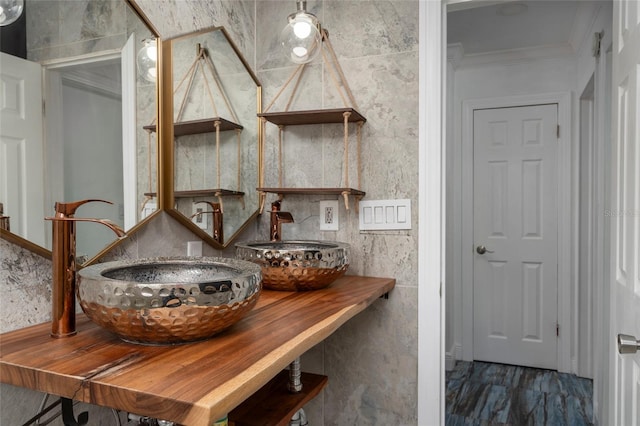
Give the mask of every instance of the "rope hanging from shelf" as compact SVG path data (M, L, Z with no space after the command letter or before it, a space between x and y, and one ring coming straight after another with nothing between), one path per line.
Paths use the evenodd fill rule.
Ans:
M205 88L205 91L213 109L215 117L220 117L218 109L206 71L208 70L218 92L222 98L227 109L236 123L239 122L238 118L222 85L215 65L205 49L198 42L196 56L193 62L174 90L174 96L185 82L188 78L187 88L184 93L176 119L176 124L182 120L187 104L187 100L193 88L196 74L201 71ZM221 120L214 120L216 144L216 187L221 190L220 138L220 132ZM241 192L242 185L241 176L241 130L236 128L237 142L237 191ZM221 191L218 191L213 195L218 198L221 211L223 210L223 199ZM241 200L244 208L244 199Z
M338 72L340 80L345 91L351 103L351 107L357 110L359 110L357 103L349 86L343 71L334 50L327 33L324 29L322 30L323 36L323 40L326 44L334 65L337 72ZM323 52L323 60L324 58L324 50ZM338 91L340 92L339 88L337 87Z
M283 135L285 126L279 125L279 130L278 137L279 135L278 156L278 183L279 187L283 187Z
M242 188L241 183L241 179L242 177L240 165L242 160L241 139L241 130L236 128L235 133L236 131L237 145L237 165L238 163L237 172L237 191L240 192Z
M147 156L148 192L141 204L140 213L144 211L146 205L149 201L153 200L154 196L150 195L155 191L153 191L152 179L152 175L151 168L152 170L151 150L152 138L151 136L152 132L150 129L146 129L147 135ZM155 116L150 124L153 125L156 123L156 118Z
M188 87L184 94L175 122L179 122L183 117L184 111L186 107L186 101L193 88L193 82L198 71L201 71L207 94L214 110L214 115L219 115L213 92L205 71L205 67L208 69L212 79L215 83L217 89L224 102L226 107L234 121L239 121L234 109L232 106L219 78L215 65L205 49L199 44L197 44L197 53L191 65L174 90L174 96L187 79L189 79Z
M337 92L345 108L358 108L355 98L348 84L344 73L329 39L328 32L321 28L322 40L321 50L322 59L331 81ZM296 66L285 82L265 109L263 113L268 113L287 88L292 85L291 91L284 107L284 112L289 112L295 96L300 86L307 63ZM349 188L349 120L352 113L348 111L343 113L344 138L343 179L345 187ZM278 129L278 187L283 188L283 157L285 125L279 124ZM363 121L357 121L357 190L361 188L360 166L361 156L361 142ZM342 192L347 210L350 208L348 198L351 193L350 189ZM266 135L266 118L261 116L261 129L262 135ZM264 205L265 192L260 192L260 212Z

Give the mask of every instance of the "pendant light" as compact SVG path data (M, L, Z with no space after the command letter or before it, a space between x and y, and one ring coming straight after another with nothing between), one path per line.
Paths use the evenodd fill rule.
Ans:
M155 39L151 38L142 40L143 46L137 54L137 65L140 76L146 81L151 83L155 83L157 78L157 44Z
M17 20L21 15L23 11L24 7L24 0L0 0L0 26L5 26L9 25Z
M297 64L302 64L310 62L317 56L321 49L322 37L320 30L320 23L316 16L306 11L306 0L296 0L297 11L291 14L287 18L288 22L281 34L281 45L286 56L293 62Z

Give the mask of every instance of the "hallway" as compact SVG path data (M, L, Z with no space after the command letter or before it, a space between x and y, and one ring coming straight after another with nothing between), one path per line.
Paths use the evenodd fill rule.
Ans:
M577 425L593 425L593 395L592 380L554 371L524 367L482 362L468 362L458 361L454 370L446 372L446 426L530 425L549 426Z

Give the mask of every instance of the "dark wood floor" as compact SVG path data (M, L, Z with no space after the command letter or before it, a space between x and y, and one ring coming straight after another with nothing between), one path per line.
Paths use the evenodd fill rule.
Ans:
M522 426L526 425L555 426L570 426L593 425L593 392L591 380L555 371L483 362L462 362L458 361L454 370L446 373L446 426L479 426L502 425Z

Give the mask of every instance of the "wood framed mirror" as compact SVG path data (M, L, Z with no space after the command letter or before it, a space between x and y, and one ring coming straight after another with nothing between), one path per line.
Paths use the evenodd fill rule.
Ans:
M213 27L167 40L163 44L163 78L161 92L165 97L171 92L172 102L163 103L160 122L165 126L161 149L164 174L162 180L165 202L164 209L213 247L222 249L228 246L259 212L259 198L256 189L259 185L262 149L257 113L261 113L261 84L224 27Z
M5 108L0 111L2 148L0 152L0 200L9 219L10 232L3 231L2 236L29 249L42 248L43 253L51 249L51 225L43 219L54 214L54 202L95 198L107 200L114 204L96 203L81 207L77 216L107 218L119 224L128 232L134 231L161 206L144 195L158 187L158 144L156 136L144 130L143 126L157 121L158 101L157 82L144 79L137 67L137 56L145 40L159 40L158 33L132 0L109 0L98 2L55 0L30 0L26 5L27 59L4 54L0 66L5 93L19 105L23 102L25 115L17 108ZM114 234L91 224L77 223L77 254L87 259L94 258L114 245ZM25 76L31 76L32 82L24 81ZM23 101L23 92L30 97Z

